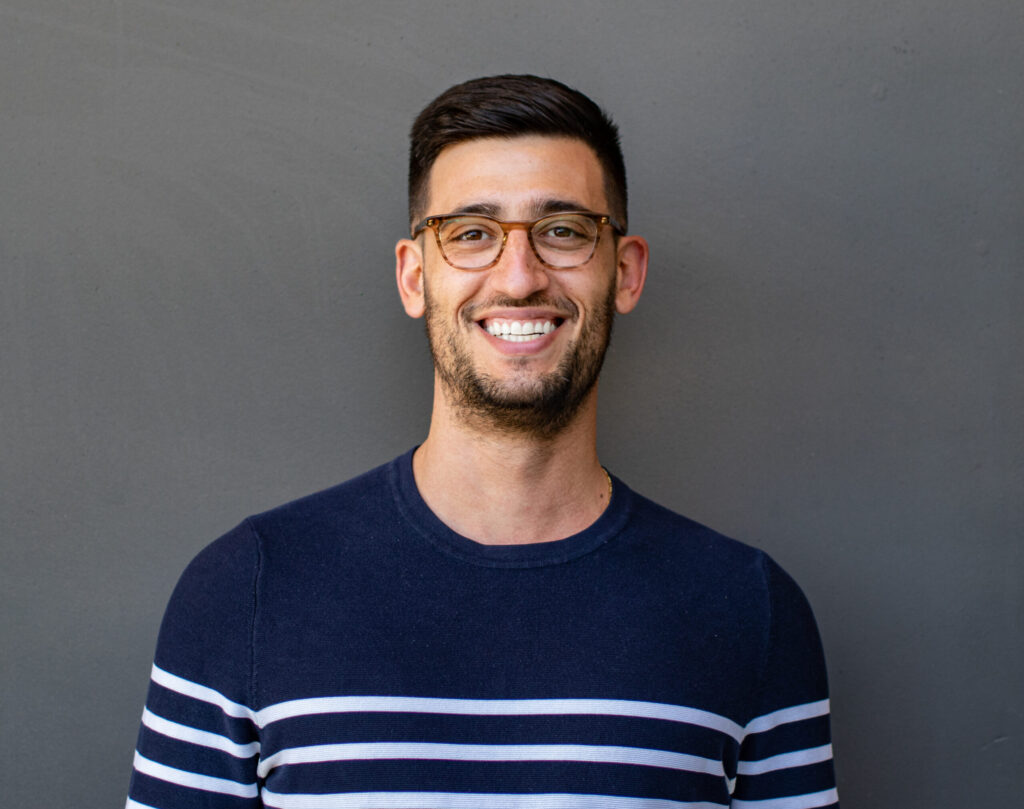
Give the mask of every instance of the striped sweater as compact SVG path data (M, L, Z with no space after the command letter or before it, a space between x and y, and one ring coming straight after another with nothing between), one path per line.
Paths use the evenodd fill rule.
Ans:
M451 532L427 507L416 490L409 453L352 481L249 519L202 551L184 573L171 599L161 629L127 803L129 809L606 809L806 809L837 806L829 731L827 688L820 643L810 608L794 582L767 556L656 505L615 479L611 504L589 529L561 541L510 546L485 546Z

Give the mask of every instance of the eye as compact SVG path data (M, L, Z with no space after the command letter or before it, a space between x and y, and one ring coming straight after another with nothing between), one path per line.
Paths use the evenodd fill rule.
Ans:
M450 239L454 241L479 241L487 238L491 235L478 228L465 228L455 233L451 234Z
M498 225L488 220L474 217L459 217L446 221L442 227L441 236L443 243L468 247L488 244L501 237L501 231Z
M553 249L566 250L573 250L580 249L592 243L596 235L596 227L591 219L586 217L568 214L555 216L537 223L534 232L535 239L540 243Z
M577 238L582 235L570 225L563 223L557 223L547 227L545 231L545 235L556 239L566 239Z

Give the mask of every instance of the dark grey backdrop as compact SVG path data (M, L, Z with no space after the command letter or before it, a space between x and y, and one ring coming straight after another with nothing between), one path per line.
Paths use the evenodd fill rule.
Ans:
M1024 97L1021 0L591 2L277 2L5 0L0 1L0 362L2 583L0 804L21 809L122 804L159 616L176 577L193 553L247 514L344 479L407 449L426 432L431 375L419 325L404 318L392 287L392 242L403 233L405 134L412 115L442 87L476 75L519 70L555 76L592 94L620 120L630 170L634 229L650 236L654 265L640 310L619 323L602 390L602 460L637 489L695 518L768 550L800 580L816 608L830 658L840 782L846 808L956 809L1015 805L1024 791L1022 566Z

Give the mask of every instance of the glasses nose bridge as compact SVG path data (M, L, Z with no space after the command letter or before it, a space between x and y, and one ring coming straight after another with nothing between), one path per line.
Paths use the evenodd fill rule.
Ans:
M538 253L534 242L532 230L536 223L531 221L497 221L502 230L502 235L501 248L493 263L497 263L501 258L507 245L510 231L520 229L525 231L528 245L534 257L544 264L543 260Z

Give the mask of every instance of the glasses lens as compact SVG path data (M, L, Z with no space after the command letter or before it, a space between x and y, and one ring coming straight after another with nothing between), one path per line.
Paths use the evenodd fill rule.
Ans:
M599 225L590 217L578 214L559 214L537 221L532 230L533 242L539 256L544 262L557 267L573 267L586 263L592 255L600 232Z
M452 266L465 269L472 269L486 266L492 262L501 250L503 235L500 225L496 222L485 217L459 216L444 220L439 227L438 234L441 247L444 257Z

